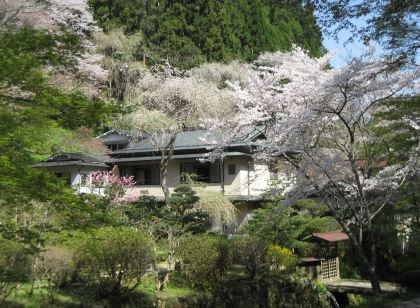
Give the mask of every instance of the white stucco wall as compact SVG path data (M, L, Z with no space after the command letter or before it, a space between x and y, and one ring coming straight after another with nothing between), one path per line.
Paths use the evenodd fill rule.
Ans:
M108 170L108 167L80 166L58 166L54 167L48 167L47 170L56 174L61 173L64 175L70 175L70 185L76 190L81 193L91 193L92 191L90 187L90 178L88 181L88 185L85 186L81 186L81 178L83 174L89 175L90 172L101 170Z
M247 157L226 157L223 164L224 187L222 188L222 183L208 183L206 186L206 190L217 192L222 192L222 189L224 188L224 194L228 197L246 199L248 196L253 197L258 197L265 193L272 181L270 181L270 171L267 165L260 163L255 163ZM169 163L168 170L168 187L171 192L180 182L180 164L183 162L192 162L195 160L174 160ZM155 196L162 199L164 196L160 185L140 185L135 187L135 188L139 193L146 192L150 195ZM231 164L235 165L236 172L234 175L229 173L228 171ZM146 165L149 163L131 163L126 165Z
M270 181L270 172L268 166L260 163L255 163L250 166L249 180L250 190L250 194L253 196L258 196L264 193L268 189Z
M230 158L225 160L224 167L224 171L225 183L224 187L226 195L240 195L240 180L238 176L239 171L243 164L240 159L234 158ZM180 167L181 163L192 162L196 162L196 160L174 160L169 162L168 169L168 176L167 181L170 192L172 192L175 187L180 184ZM160 185L139 185L134 188L140 193L145 191L150 195L155 196L162 199L164 195ZM206 190L211 191L218 192L222 192L222 187L221 182L217 183L206 183ZM228 164L235 164L236 168L236 175L228 175ZM146 162L144 163L134 163L124 164L124 166L135 165L146 165L151 164Z

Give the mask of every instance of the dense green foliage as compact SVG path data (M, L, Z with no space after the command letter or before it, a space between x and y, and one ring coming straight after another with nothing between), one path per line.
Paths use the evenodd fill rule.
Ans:
M241 265L246 275L252 280L257 274L264 275L267 271L267 266L266 243L260 239L255 237L247 236L241 236L233 238L232 245L234 262Z
M150 65L164 58L177 67L190 68L206 61L228 61L236 59L249 61L255 59L260 53L268 51L287 50L294 44L301 46L309 51L311 55L318 56L322 53L321 34L318 27L311 7L303 5L301 1L279 1L261 0L219 1L215 0L185 1L104 0L89 0L95 18L105 30L123 26L128 33L140 32L144 35L145 45L138 50L138 59L145 58Z
M36 170L31 166L35 161L35 155L51 153L49 146L48 137L62 134L66 135L72 129L82 126L98 129L105 116L109 111L103 102L98 100L92 104L92 100L77 92L66 93L50 84L46 70L47 66L51 70L65 66L70 70L75 70L73 57L79 53L78 38L69 34L54 34L47 31L28 28L19 28L0 33L0 118L0 171L1 175L0 180L0 233L6 238L24 243L31 253L37 253L43 242L42 233L63 228L86 228L94 222L107 221L108 213L98 212L88 200L77 196L65 183L51 174ZM96 114L95 107L105 111Z
M30 263L30 255L27 248L23 245L14 241L8 240L1 237L0 238L0 304L3 304L5 300L17 286L17 284L28 281L31 274Z
M304 256L312 246L304 239L308 236L315 232L334 230L338 228L336 221L330 216L326 207L311 200L302 200L291 207L284 206L278 201L268 203L263 207L254 211L254 217L252 221L246 228L245 232L251 235L261 239L266 242L280 245L292 249L298 254Z
M183 216L189 210L193 209L195 205L199 199L194 191L189 184L182 184L175 187L174 192L172 193L168 202L170 207L175 211L178 216Z
M178 255L181 261L183 272L189 281L196 287L203 288L214 286L219 280L226 276L227 271L231 263L231 258L228 243L224 238L214 236L202 235L189 237L184 237L178 249Z
M109 212L99 210L95 207L97 198L93 196L89 197L79 196L61 180L52 174L37 170L31 167L40 157L53 152L53 144L48 138L59 139L74 136L73 129L83 128L99 131L106 119L114 110L102 100L88 97L77 91L66 91L53 85L50 79L55 73L65 67L69 73L77 76L76 62L75 58L81 50L77 36L65 33L58 34L48 31L24 27L19 29L4 29L0 34L0 118L0 197L0 218L1 258L8 264L3 269L2 283L9 279L9 285L13 286L12 277L16 282L33 281L38 277L34 264L42 264L39 259L48 233L60 231L64 229L82 229L109 223L114 220ZM59 273L45 267L42 275L43 279L50 273ZM14 277L10 276L7 272L13 273Z
M76 63L75 56L79 54L81 50L77 36L70 34L53 34L43 30L37 30L30 28L23 28L16 31L11 30L0 34L0 64L2 68L0 72L0 97L2 105L17 106L25 107L25 110L13 110L24 115L26 110L34 121L41 116L43 121L52 119L55 124L70 129L75 129L82 126L99 130L107 120L106 116L114 110L98 98L89 98L77 91L68 93L51 85L48 81L48 76L44 71L47 67L64 68L69 72L76 73ZM45 124L53 126L51 121ZM38 122L34 124L42 124Z
M390 157L393 162L402 162L407 160L410 154L410 150L416 143L416 138L420 132L411 126L409 121L413 122L420 117L420 96L408 96L387 100L381 104L374 113L374 120L373 122L375 134L383 140L383 147L377 151L383 151L380 153L391 153Z
M296 268L299 258L288 248L277 245L271 244L259 238L246 235L238 236L234 237L230 246L232 251L234 263L242 266L244 272L249 279L265 276L269 273L287 273L292 274L296 272Z
M420 223L419 209L420 189L420 179L418 172L407 176L400 188L398 194L390 205L379 218L380 221L375 229L376 236L378 240L379 260L379 265L382 269L381 274L384 279L391 280L407 279L407 286L417 270L420 256L418 252ZM381 140L380 146L373 149L378 154L389 159L390 163L404 163L414 154L410 151L418 142L419 130L415 128L415 123L420 114L420 98L416 96L408 96L388 100L384 102L374 110L372 123L375 136ZM369 157L369 153L365 156Z
M5 199L11 197L15 200L22 198L45 198L59 188L47 185L55 185L49 175L37 173L30 166L33 161L33 155L39 153L47 154L52 150L46 147L49 136L63 132L67 129L75 129L82 126L99 130L106 121L106 117L115 110L98 99L91 99L78 92L67 93L51 85L48 80L48 75L43 71L47 66L59 68L65 66L70 70L74 69L74 57L79 50L77 37L68 34L62 35L52 34L46 31L23 28L17 31L9 31L0 34L0 103L0 130L2 134L0 141L0 171L2 175L0 182L0 199Z
M130 204L126 209L126 214L132 226L143 228L147 228L152 231L158 239L169 229L177 228L179 233L191 233L195 234L204 233L209 229L210 225L209 214L197 208L197 203L199 199L195 192L190 185L182 184L175 187L166 205L162 202L158 202L155 197L146 195L141 195L137 201Z
M197 203L199 199L195 192L190 185L184 184L180 184L175 188L168 201L169 210L174 214L174 218L180 222L182 226L185 226L187 231L194 233L204 233L210 226L209 215L205 212L197 209Z
M353 34L351 40L356 38L366 43L376 42L380 44L381 48L385 50L388 55L392 55L401 64L409 62L418 64L418 56L420 37L419 20L419 4L417 0L405 0L407 1L393 0L353 1L345 0L311 0L310 2L317 8L319 20L323 27L325 32L338 36L342 30L346 30Z
M77 262L80 267L80 273L87 283L93 283L98 286L98 293L102 295L118 295L122 292L126 292L135 289L141 282L142 277L154 262L154 257L153 242L145 235L130 228L106 228L96 231L92 236L88 236L81 243L77 250Z

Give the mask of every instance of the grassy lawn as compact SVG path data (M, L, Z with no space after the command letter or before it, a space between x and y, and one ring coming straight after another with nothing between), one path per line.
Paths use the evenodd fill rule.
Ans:
M54 304L48 302L48 294L42 283L38 282L35 286L34 293L30 295L31 284L23 284L8 298L5 307L26 307L37 308L53 306L58 307L78 307L83 306L88 307L108 306L113 306L120 303L120 299L115 298L103 299L96 298L93 290L83 286L79 286L72 288L63 289L55 294L55 300ZM187 296L195 292L178 273L171 273L169 284L160 292L156 290L156 286L155 275L145 276L143 282L134 293L130 295L125 307L150 307L159 299L164 301L168 305L176 303L178 297L182 297Z
M33 291L33 295L30 295L31 284L24 284L15 290L7 300L6 307L32 307L30 308L44 307L46 306L47 298L47 292L42 289L42 284L38 283ZM69 307L77 305L81 303L69 295L60 292L56 296L56 306L65 307Z
M181 276L178 272L171 272L169 278L169 282L161 292L156 290L156 282L155 275L147 276L143 279L143 282L141 286L139 286L139 291L150 296L155 299L161 299L170 301L180 297L186 296L192 294L196 292Z

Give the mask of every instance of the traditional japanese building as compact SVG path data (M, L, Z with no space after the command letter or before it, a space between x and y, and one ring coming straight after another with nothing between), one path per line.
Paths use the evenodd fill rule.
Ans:
M181 182L184 174L194 174L195 178L204 185L206 190L223 193L229 200L237 202L240 212L239 223L249 218L249 214L255 206L264 199L264 195L270 187L276 186L278 191L286 191L294 182L294 177L282 167L281 160L274 166L255 160L252 155L264 138L262 127L257 127L251 131L239 137L233 143L226 147L216 160L209 161L205 159L214 149L216 138L204 130L190 130L179 133L176 137L173 154L169 160L167 182L170 192ZM161 144L157 145L148 134L114 129L97 137L110 151L105 155L96 155L81 153L62 153L48 158L38 163L33 167L48 170L67 179L69 184L81 193L92 193L90 172L101 170L112 170L122 176L133 176L136 184L133 190L141 194L146 193L160 200L164 200L164 194L161 185L161 176L160 167L161 153L158 149L163 147L168 143L168 139L162 138Z

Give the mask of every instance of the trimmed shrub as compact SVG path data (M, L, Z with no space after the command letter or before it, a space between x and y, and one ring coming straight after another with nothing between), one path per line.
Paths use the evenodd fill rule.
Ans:
M232 240L234 263L242 266L245 272L249 278L254 278L258 273L262 274L267 273L268 267L266 251L266 246L264 242L257 238L248 236L240 236L236 237Z
M98 287L98 293L103 296L114 295L124 295L135 289L141 282L141 278L154 263L155 258L153 241L147 236L130 228L104 228L95 232L94 236L86 238L78 248L76 259L77 264L80 266L80 275L85 281Z
M199 235L195 236L186 236L181 242L178 248L178 255L181 260L181 268L183 273L193 286L200 288L212 287L217 282L224 277L231 264L231 255L227 240L221 237L206 235Z

